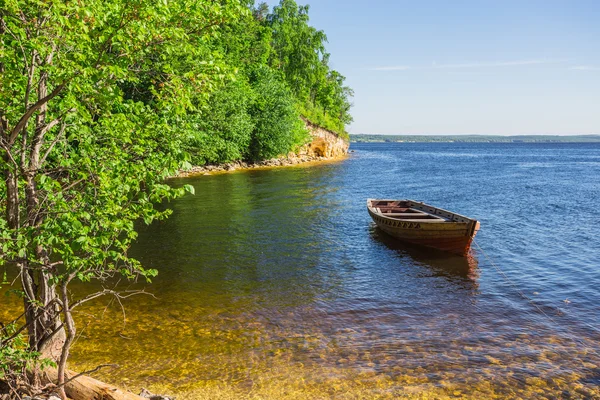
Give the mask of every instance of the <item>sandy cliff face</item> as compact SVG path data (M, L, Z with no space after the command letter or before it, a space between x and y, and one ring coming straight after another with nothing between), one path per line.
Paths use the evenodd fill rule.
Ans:
M313 138L312 142L309 143L298 150L298 156L335 158L343 156L347 154L349 146L349 142L339 137L334 133L311 123L305 120L306 126Z

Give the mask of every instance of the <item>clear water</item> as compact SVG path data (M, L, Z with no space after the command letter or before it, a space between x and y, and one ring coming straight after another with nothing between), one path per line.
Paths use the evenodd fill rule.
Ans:
M174 211L170 220L142 228L139 243L131 250L145 265L161 272L149 289L157 298L142 296L126 301L126 325L118 307L111 306L101 319L81 313L84 334L78 341L73 361L80 369L109 361L121 364L120 370L105 370L100 377L126 386L149 386L187 398L210 398L206 388L234 391L232 397L281 398L391 398L416 396L483 398L600 398L600 244L598 202L600 195L600 145L591 144L457 144L388 143L384 144L353 144L349 159L324 165L251 171L174 180L173 185L194 184L197 193L170 204ZM481 220L472 257L464 258L398 244L376 229L365 210L367 197L417 199Z

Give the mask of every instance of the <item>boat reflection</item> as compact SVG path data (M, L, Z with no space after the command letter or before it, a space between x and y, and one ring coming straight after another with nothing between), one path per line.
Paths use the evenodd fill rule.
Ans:
M470 280L475 282L479 276L478 260L472 249L467 256L463 256L455 255L450 253L426 247L405 243L398 240L382 231L373 223L369 229L371 238L375 241L382 244L389 249L394 251L401 257L409 257L416 263L429 267L439 274L451 277L458 277Z

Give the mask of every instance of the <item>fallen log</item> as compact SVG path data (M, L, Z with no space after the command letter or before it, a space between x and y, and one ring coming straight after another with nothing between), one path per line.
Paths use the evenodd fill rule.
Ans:
M67 370L65 379L66 383L65 388L66 395L73 400L147 400L147 398L122 390L115 386L107 384L96 379ZM58 372L56 368L44 369L45 383L53 383L57 381Z

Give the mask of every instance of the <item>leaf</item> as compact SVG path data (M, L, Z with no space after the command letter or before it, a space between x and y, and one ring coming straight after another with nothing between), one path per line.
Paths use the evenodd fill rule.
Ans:
M193 186L189 184L185 184L184 187L185 191L192 194L193 195L195 195L195 190L194 186Z

